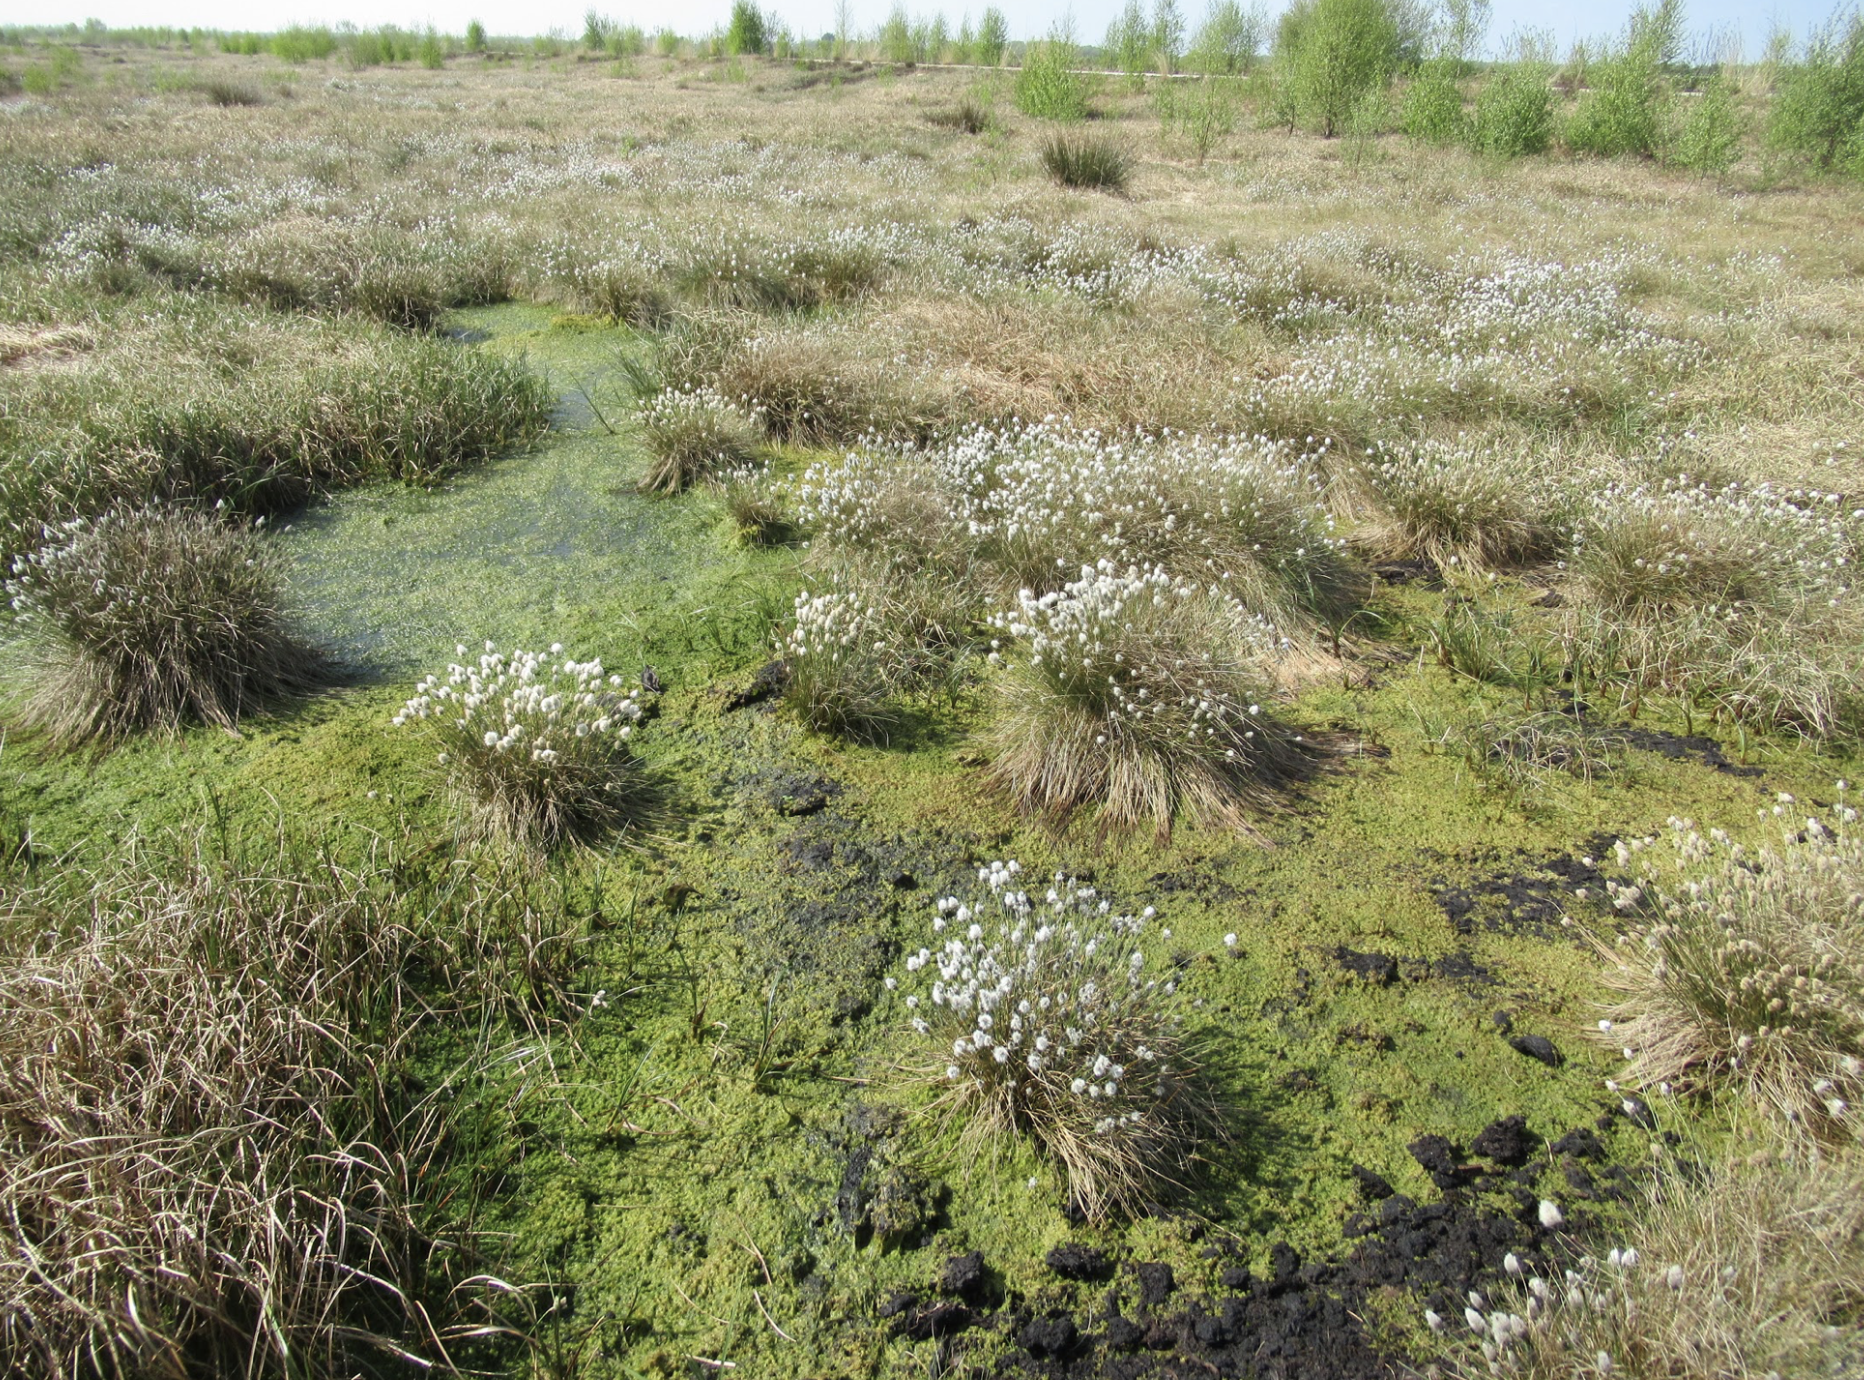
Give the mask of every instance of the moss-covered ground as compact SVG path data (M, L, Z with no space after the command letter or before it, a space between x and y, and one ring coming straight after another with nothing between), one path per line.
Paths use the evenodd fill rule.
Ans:
M772 632L796 585L796 552L739 547L713 495L647 498L632 491L645 457L601 402L635 337L516 304L458 314L462 348L523 353L563 395L555 429L541 444L430 489L354 490L298 514L278 534L303 620L346 666L339 688L228 735L202 729L92 758L56 758L17 738L0 754L0 811L46 855L95 849L212 820L261 834L281 821L362 847L373 837L445 840L450 817L428 744L388 720L419 674L445 666L457 643L562 644L631 676L652 665L666 689L636 741L660 800L650 819L611 846L558 864L590 902L577 1012L548 1038L460 1084L485 1100L471 1167L490 1188L479 1223L503 1235L498 1274L537 1291L531 1358L555 1375L684 1375L698 1356L758 1377L918 1374L935 1347L891 1335L879 1313L896 1291L924 1287L948 1256L978 1249L1003 1295L1030 1303L1073 1298L1042 1261L1061 1242L1091 1241L1125 1259L1170 1262L1182 1289L1214 1284L1209 1232L1233 1235L1259 1272L1278 1241L1311 1257L1339 1252L1362 1164L1422 1202L1437 1193L1406 1145L1430 1132L1463 1144L1493 1119L1516 1112L1549 1140L1608 1111L1611 1057L1596 1041L1598 891L1613 837L1654 833L1679 812L1737 829L1782 790L1819 799L1844 766L1787 741L1724 742L1725 762L1632 748L1620 773L1504 795L1435 743L1439 724L1514 694L1451 678L1411 633L1445 596L1414 584L1380 592L1388 635L1292 705L1290 718L1330 745L1329 768L1253 841L1183 829L1166 845L1019 820L986 788L966 738L980 711L967 693L918 705L890 746L856 747L809 735L770 700L731 707L771 654ZM1015 856L1031 871L1085 875L1125 906L1157 906L1234 1130L1188 1198L1157 1215L1098 1229L1070 1222L1058 1176L1020 1144L962 1142L896 1037L903 1013L881 986L903 946L923 941L935 897L964 886L977 863ZM1639 1162L1650 1137L1621 1117L1607 1138L1620 1161ZM1517 1052L1503 1030L1547 1036L1564 1057L1556 1068ZM431 1079L452 1073L483 1032L423 1055ZM1418 1309L1395 1299L1390 1329L1401 1345ZM1567 1192L1546 1155L1547 1193ZM1645 722L1656 733L1703 726Z

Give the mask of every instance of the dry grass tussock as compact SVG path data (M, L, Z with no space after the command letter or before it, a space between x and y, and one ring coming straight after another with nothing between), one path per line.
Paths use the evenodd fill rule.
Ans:
M1823 1156L1803 1150L1719 1165L1671 1164L1657 1172L1626 1233L1626 1243L1600 1258L1579 1258L1561 1278L1530 1276L1477 1297L1464 1318L1436 1319L1433 1325L1455 1337L1450 1360L1457 1374L1521 1380L1604 1380L1715 1380L1857 1374L1864 1362L1864 1170L1855 1155Z
M74 360L79 354L94 347L96 340L89 330L79 326L33 328L22 326L0 325L0 367L26 370L48 368Z
M1857 812L1841 799L1827 817L1801 815L1790 797L1783 795L1772 816L1786 835L1780 843L1749 850L1719 830L1703 834L1687 821L1674 820L1667 848L1650 839L1619 846L1623 866L1640 863L1635 882L1613 886L1612 900L1625 917L1623 940L1607 948L1607 983L1618 997L1604 1036L1626 1052L1625 1078L1640 1087L1690 1089L1738 1088L1785 1124L1823 1136L1864 1139L1864 840L1857 829Z
M72 1380L91 1375L346 1375L440 1363L476 1328L449 1300L470 1241L437 1234L434 1204L448 1131L446 1100L413 1101L398 1071L418 1024L442 1009L497 1007L554 989L572 956L561 919L486 871L431 880L387 857L350 870L306 849L288 849L254 866L196 850L171 864L136 858L95 873L68 866L46 882L0 882L0 1370Z
M62 745L115 742L141 731L173 731L195 721L234 731L241 717L317 685L324 659L291 628L272 561L255 532L224 524L217 515L179 509L145 508L117 510L46 531L43 545L16 559L6 587L29 647L23 683L16 685L20 717Z

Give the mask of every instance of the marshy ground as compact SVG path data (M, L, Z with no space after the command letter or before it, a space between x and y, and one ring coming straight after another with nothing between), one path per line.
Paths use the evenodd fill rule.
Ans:
M1395 1374L1442 1359L1425 1308L1461 1321L1465 1292L1620 1242L1653 1180L1753 1152L1799 1154L1734 1090L1637 1087L1600 1029L1626 842L1682 817L1759 842L1777 836L1776 803L1818 816L1856 770L1859 626L1846 578L1802 571L1856 550L1864 468L1860 191L1778 170L1720 181L1562 154L1502 164L1389 136L1343 141L1244 128L1198 159L1162 129L1151 99L1109 82L1095 124L1137 157L1123 197L1055 187L1035 154L1041 134L990 74L738 62L454 61L439 72L93 49L64 90L3 103L0 424L9 553L106 502L209 501L258 517L299 630L331 656L328 687L252 717L70 754L18 724L0 746L0 802L12 913L46 914L48 881L206 851L245 867L314 855L430 888L482 868L533 919L495 943L533 946L492 1000L439 999L391 1045L395 1106L443 1111L449 1128L402 1180L434 1304L411 1349L499 1372L552 1375ZM1018 580L985 539L947 560L961 594L872 574L890 538L808 498L823 487L891 503L873 467L919 465L941 534L965 528L950 453L978 425L1019 444L1045 416L1085 452L1014 451L1076 478L1132 428L1255 437L1358 581L1349 614L1320 616L1294 596L1261 673L1278 731L1301 735L1314 767L1238 827L1105 828L1092 809L1032 817L991 773L1000 668L986 658ZM1058 1164L1023 1136L967 1137L889 979L932 934L933 906L1000 859L1086 881L1125 912L1154 907L1147 962L1172 977L1220 1120L1184 1190L1104 1219L1084 1217ZM390 722L421 678L483 643L573 652L652 690L629 743L647 792L631 827L591 845L515 861L464 842L432 742ZM1751 562L1767 628L1651 645L1697 614L1686 591L1649 618L1582 560L1622 529L1619 501L1683 525L1781 533L1782 563ZM924 661L876 666L870 734L818 733L777 673L797 596L869 580L896 602L862 635L895 648L936 624ZM640 383L710 390L758 427L750 485L797 523L790 542L746 541L725 490L638 491L655 458L634 418ZM407 379L408 400L293 391L305 365ZM1072 570L1118 548L1064 514L1042 532ZM1487 546L1416 494L1540 534ZM995 112L977 136L926 119L969 95ZM1836 1312L1830 1362L1858 1357L1854 1314ZM203 98L206 75L251 84L252 105ZM1740 512L1664 509L1701 485ZM6 645L19 695L30 666L17 628ZM301 485L253 481L261 465L300 467ZM146 459L186 452L185 482Z

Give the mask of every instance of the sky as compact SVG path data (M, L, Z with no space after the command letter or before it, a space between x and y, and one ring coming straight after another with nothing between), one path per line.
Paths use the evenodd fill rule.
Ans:
M577 36L589 8L650 31L668 26L685 35L704 33L725 22L732 0L692 0L674 5L658 0L363 0L68 0L6 0L0 24L45 25L99 19L113 27L152 25L270 31L296 22L333 24L346 20L365 27L386 23L460 33L476 17L494 34L530 35L556 29ZM1684 0L1691 34L1732 31L1740 36L1747 57L1758 57L1770 29L1780 24L1799 37L1832 16L1834 0ZM1523 27L1551 31L1562 53L1577 39L1615 35L1621 30L1635 0L1568 0L1556 6L1524 0L1493 0L1492 43ZM995 0L1008 19L1012 38L1039 37L1067 13L1080 40L1097 43L1124 0ZM833 30L836 0L764 0L762 5L802 37ZM908 13L929 15L942 9L954 31L967 9L974 19L989 0L905 0ZM893 0L849 0L855 31L876 29L893 7ZM1194 30L1207 0L1176 0ZM1267 0L1270 11L1281 9L1286 0Z

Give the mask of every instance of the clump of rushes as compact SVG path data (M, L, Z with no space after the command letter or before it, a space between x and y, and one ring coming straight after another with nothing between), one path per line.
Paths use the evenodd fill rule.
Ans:
M1119 570L1104 560L1055 593L1019 595L1017 609L992 620L1023 649L990 653L1003 668L997 680L997 716L987 735L994 777L1025 810L1059 815L1097 805L1104 827L1125 828L1150 823L1163 840L1177 818L1248 830L1250 813L1272 806L1279 785L1298 775L1305 758L1297 742L1263 715L1273 631L1233 603L1174 580L1157 567Z
M1459 565L1476 571L1517 566L1552 554L1560 537L1552 520L1552 506L1520 468L1465 443L1427 441L1401 450L1373 447L1367 473L1378 511L1354 533L1355 544L1378 558L1390 560L1424 559L1441 568Z
M1630 919L1623 941L1608 951L1617 966L1606 978L1622 998L1600 1030L1628 1059L1625 1078L1642 1087L1739 1087L1794 1126L1864 1139L1864 838L1856 830L1858 810L1845 803L1841 782L1840 801L1825 819L1800 816L1792 796L1781 794L1773 809L1787 835L1780 845L1750 851L1715 829L1704 835L1687 820L1672 820L1669 855L1657 863L1654 838L1617 846L1621 867L1642 863L1635 882L1609 884L1612 903Z
M1058 132L1048 136L1043 143L1040 156L1045 169L1053 180L1065 187L1123 193L1130 181L1133 165L1131 154L1114 141L1092 135Z
M233 730L244 713L315 686L322 664L319 654L295 635L285 614L276 569L256 532L224 523L211 514L183 509L148 507L119 510L45 529L40 547L15 558L5 589L33 648L35 666L21 705L22 716L64 746L113 742L144 730L173 731L191 721Z
M392 721L395 726L426 724L476 833L522 846L548 849L570 840L587 841L624 823L636 793L636 766L627 743L642 714L636 690L624 690L620 675L605 675L600 661L574 662L554 643L546 656L518 649L506 655L489 641L477 662L450 664L445 678L427 676ZM463 659L468 651L462 643L456 650Z
M784 657L789 672L786 694L789 703L811 728L860 740L883 740L891 720L883 705L888 687L887 644L880 631L884 624L879 603L856 588L835 587L823 592L804 591L796 597L792 624L784 643Z
M976 1133L1030 1135L1066 1172L1072 1200L1092 1220L1137 1210L1185 1183L1202 1140L1216 1129L1213 1103L1196 1078L1195 1058L1183 1030L1174 980L1149 976L1140 942L1154 911L1118 917L1095 892L1058 875L1044 897L1034 899L1014 885L1021 868L1013 859L977 869L988 896L967 904L952 896L936 902L935 948L922 946L905 961L912 1031L935 1047L952 1103L970 1114Z
M8 1266L0 1272L0 1369L11 1375L344 1374L367 1371L386 1352L428 1356L433 1324L424 1320L407 1263L434 1250L418 1229L408 1167L443 1153L441 1124L398 1105L397 1046L410 930L359 882L327 864L321 873L267 879L201 865L179 879L68 874L38 892L8 894L0 922L0 1231Z
M638 405L638 418L652 461L637 486L644 493L676 493L721 472L743 467L753 458L760 442L760 423L754 410L737 404L708 386L664 389L645 397Z

